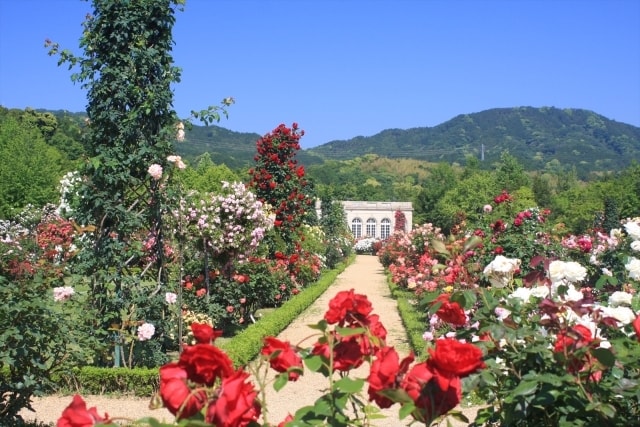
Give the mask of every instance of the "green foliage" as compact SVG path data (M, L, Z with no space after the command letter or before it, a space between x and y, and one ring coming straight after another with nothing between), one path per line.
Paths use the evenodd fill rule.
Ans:
M202 193L217 193L221 191L223 182L240 182L238 174L231 170L227 164L214 164L208 152L195 159L196 164L195 168L187 168L176 174L176 178L185 190L193 190Z
M159 386L158 370L147 368L136 368L132 369L124 368L103 368L86 366L62 372L54 378L58 386L69 392L80 392L84 394L103 395L101 394L115 393L119 395L151 396L158 390Z
M12 425L17 424L21 419L19 412L24 408L30 408L32 395L38 396L51 390L53 385L52 376L63 369L66 359L77 357L73 353L76 335L71 319L63 314L53 301L52 290L54 286L64 286L59 274L63 267L54 267L53 271L48 271L45 257L28 259L24 256L34 243L24 239L15 246L0 244L0 253L2 257L0 264L0 298L3 302L0 306L0 321L3 326L0 332L0 369L4 378L0 385L0 418Z
M492 175L486 172L480 171L470 177L460 181L452 188L448 189L437 203L434 209L428 216L429 221L440 227L446 232L462 222L467 220L473 223L479 219L482 214L482 208L494 195L499 193L500 189Z
M57 149L47 145L44 141L38 130L33 127L21 124L12 118L7 118L0 123L0 157L3 163L0 167L0 218L11 218L20 210L30 204L39 207L56 200L58 193L57 186L59 180L63 174L62 169L63 157Z
M173 154L173 145L177 116L171 108L173 101L172 84L179 81L180 71L172 65L171 50L175 8L183 3L177 0L154 0L142 2L125 2L110 0L93 0L93 14L87 17L80 43L85 56L76 56L47 40L50 55L59 55L59 64L65 63L78 71L71 77L88 90L88 106L87 152L90 159L80 171L83 178L76 220L83 225L91 225L95 230L88 244L77 258L76 269L82 275L91 277L90 308L96 310L97 316L91 320L97 336L106 341L111 339L109 329L113 324L122 326L150 322L156 325L156 336L163 338L163 303L160 291L167 283L166 250L162 215L167 206L167 196L162 190L159 177L149 177L148 169L153 163L168 171L167 156ZM155 288L147 285L155 281Z

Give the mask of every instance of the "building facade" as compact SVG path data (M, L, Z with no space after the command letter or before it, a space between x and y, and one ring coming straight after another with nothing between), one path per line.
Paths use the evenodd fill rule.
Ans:
M371 201L341 201L346 215L347 224L355 238L360 238L371 237L381 239L385 239L390 236L395 228L395 215L397 211L403 212L405 219L405 231L411 231L412 227L412 222L413 210L411 202L393 202ZM315 207L320 217L320 204L318 201Z

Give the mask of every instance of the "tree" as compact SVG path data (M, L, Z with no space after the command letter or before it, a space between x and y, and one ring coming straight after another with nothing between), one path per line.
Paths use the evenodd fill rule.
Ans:
M502 189L512 192L522 187L529 186L530 184L530 180L524 169L523 165L512 155L505 151L501 154L500 161L497 166L496 171L496 181Z
M43 206L47 203L56 203L59 196L57 186L62 174L62 169L61 165L63 158L58 150L47 145L38 130L32 126L21 124L12 117L7 117L0 126L0 157L2 161L0 165L0 218L9 218L22 208L29 204L39 207Z
M423 184L421 189L416 199L414 216L416 224L421 224L427 221L431 217L431 213L435 208L440 199L450 188L454 187L457 180L456 175L452 167L446 163L439 163L432 169L430 174Z
M240 181L240 177L225 164L217 165L212 161L209 153L205 153L197 159L197 163L195 168L187 168L179 173L178 178L186 190L195 190L202 193L207 193L219 192L222 188L223 182L233 182Z

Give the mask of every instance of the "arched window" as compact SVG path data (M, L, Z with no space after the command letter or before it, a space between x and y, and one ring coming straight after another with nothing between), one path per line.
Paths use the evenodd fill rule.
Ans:
M362 222L360 218L354 218L351 223L351 231L355 238L359 238L362 237Z
M390 235L391 227L391 223L390 219L386 218L385 218L381 220L381 225L380 236L383 240L384 239L388 238Z
M366 223L366 236L371 237L376 237L376 231L377 221L373 218L369 218Z

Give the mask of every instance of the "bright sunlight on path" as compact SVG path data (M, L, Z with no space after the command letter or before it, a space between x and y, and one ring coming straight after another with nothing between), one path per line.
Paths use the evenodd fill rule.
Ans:
M334 284L278 336L279 339L289 341L294 345L308 338L308 340L301 343L301 347L310 347L317 337L310 338L316 331L307 326L321 320L328 308L329 301L340 291L354 289L356 293L365 294L372 304L374 314L379 314L381 322L387 330L387 344L396 348L402 358L409 353L407 337L397 310L396 302L391 297L382 266L376 256L358 255L356 261L348 267L337 278ZM321 391L329 386L325 377L305 369L304 375L296 382L289 382L280 392L275 392L272 386L268 388L267 400L268 406L268 421L273 424L279 423L290 413L303 406L310 405L321 395ZM378 420L375 425L389 427L407 425L409 418L401 423L397 416L399 407L395 406L383 412L390 418ZM351 373L352 377L367 378L370 364L364 363L360 368Z
M359 255L354 263L338 276L334 284L277 337L289 341L293 344L300 343L302 347L310 347L314 341L311 337L315 331L307 326L321 320L328 307L328 302L340 291L354 289L356 293L364 294L371 301L374 313L380 315L380 320L388 331L387 344L395 347L401 358L409 354L409 347L405 331L398 313L395 300L391 298L390 291L381 265L375 256ZM267 389L268 421L275 426L284 419L288 413L294 413L300 407L312 404L328 385L326 378L321 375L305 370L305 374L296 382L289 382L280 392L275 392L270 384ZM165 409L152 411L148 409L149 399L120 399L103 396L86 396L88 407L96 406L100 414L106 411L112 416L125 416L132 419L150 416L160 419L171 420L171 416ZM54 397L36 398L33 405L37 413L26 411L22 413L25 419L37 419L44 422L55 422L63 410L71 401L71 397L52 396ZM406 426L410 421L410 416L401 422L398 417L398 405L383 411L387 418L375 421L373 425L381 427L395 427ZM368 376L369 365L365 364L351 375L363 378ZM466 425L451 419L451 425L456 427ZM467 417L473 420L473 414L465 410Z

